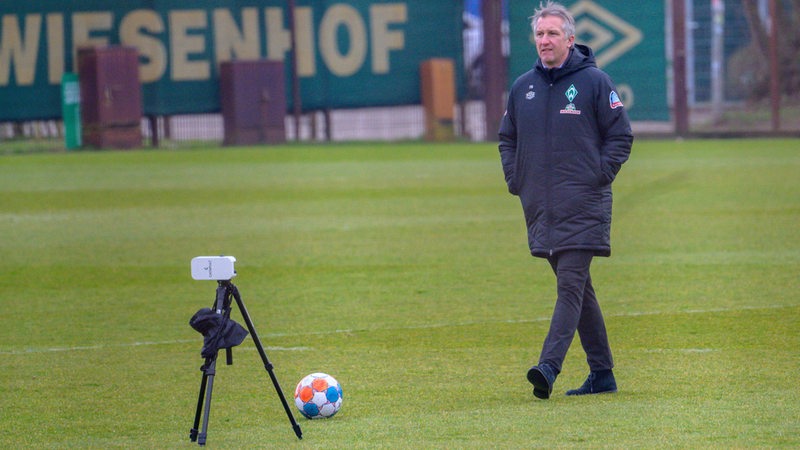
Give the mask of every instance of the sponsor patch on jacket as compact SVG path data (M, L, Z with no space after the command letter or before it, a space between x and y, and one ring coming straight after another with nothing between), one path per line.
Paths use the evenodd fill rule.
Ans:
M574 103L570 103L565 106L565 108L560 110L560 114L580 115L581 111L577 109Z
M618 95L615 91L611 91L609 95L609 101L611 110L612 109L616 109L620 107L623 107L623 104L620 99Z

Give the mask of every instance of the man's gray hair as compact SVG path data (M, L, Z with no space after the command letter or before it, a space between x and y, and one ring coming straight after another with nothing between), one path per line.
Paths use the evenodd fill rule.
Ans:
M535 37L538 20L543 17L552 16L563 18L563 24L562 28L567 38L575 35L575 20L571 13L562 4L547 0L547 2L540 2L539 8L535 10L534 14L531 18L531 27Z

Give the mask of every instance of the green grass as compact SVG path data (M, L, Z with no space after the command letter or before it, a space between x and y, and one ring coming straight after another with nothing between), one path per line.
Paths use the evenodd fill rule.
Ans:
M202 254L226 254L238 257L236 282L287 396L306 373L323 370L340 379L346 396L342 411L330 421L300 421L305 438L298 442L250 339L234 350L234 366L220 366L215 382L208 445L217 448L529 448L536 447L689 448L800 447L800 392L797 388L800 336L800 140L639 141L616 183L612 258L594 260L593 279L604 309L616 360L619 394L579 398L561 395L582 382L587 370L577 338L549 402L534 399L524 374L537 357L554 303L554 279L546 263L528 255L520 203L506 192L495 145L368 144L12 155L0 156L0 358L0 448L188 448L200 377L202 337L188 326L191 314L214 301L215 283L190 280L189 259Z

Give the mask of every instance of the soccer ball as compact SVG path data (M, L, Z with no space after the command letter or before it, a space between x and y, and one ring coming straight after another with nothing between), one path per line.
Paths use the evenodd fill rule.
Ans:
M301 380L297 385L294 396L295 404L302 415L309 419L329 418L338 412L341 407L343 399L341 386L336 379L329 375L324 373L312 373Z

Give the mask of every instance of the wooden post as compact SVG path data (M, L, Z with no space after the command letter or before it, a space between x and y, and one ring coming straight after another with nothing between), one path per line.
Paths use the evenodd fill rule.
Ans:
M454 138L455 79L454 62L450 59L440 58L434 58L422 62L420 69L421 85L421 95L425 118L425 139L439 141L450 140Z

